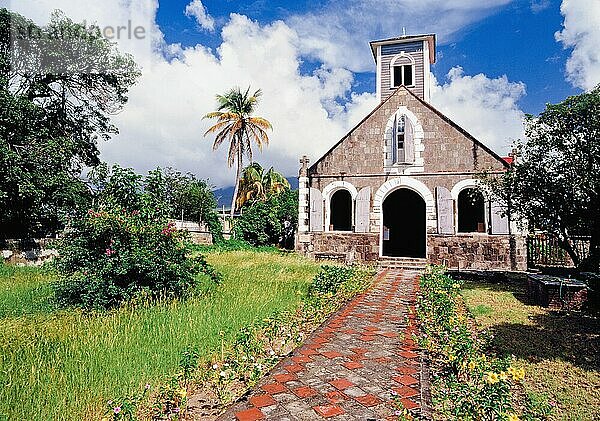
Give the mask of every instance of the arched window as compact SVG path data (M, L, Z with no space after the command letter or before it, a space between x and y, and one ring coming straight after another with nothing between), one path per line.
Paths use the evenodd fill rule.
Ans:
M484 198L480 191L474 188L466 188L461 190L458 196L457 206L458 220L458 232L464 233L479 232L485 232L485 207Z
M412 124L405 114L395 114L392 128L391 161L393 164L406 163L414 163L414 132Z
M352 197L349 191L344 189L340 189L331 195L330 208L330 220L331 230L336 231L352 231Z
M404 85L410 87L414 86L414 60L409 56L402 53L392 60L390 69L391 87L394 88Z

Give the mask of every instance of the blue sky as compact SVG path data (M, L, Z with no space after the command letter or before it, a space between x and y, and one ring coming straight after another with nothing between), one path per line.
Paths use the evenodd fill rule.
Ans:
M254 157L265 166L273 165L287 176L296 176L302 154L315 161L376 106L374 64L368 41L400 35L404 26L408 34L437 33L438 54L431 91L431 104L499 154L508 154L513 141L524 137L524 113L538 114L547 102L554 103L600 84L600 0L320 0L316 1L158 0L0 0L1 3L43 25L54 9L60 9L75 20L113 26L133 21L146 27L154 44L119 40L119 48L132 54L142 69L142 76L130 93L127 107L113 118L121 133L100 144L102 159L144 172L158 166L171 166L209 179L216 186L231 185L235 173L225 165L225 150L212 151L211 139L203 136L210 123L201 117L215 108L215 95L236 86L262 88L263 94L257 112L274 124L270 145Z
M441 82L452 67L461 66L467 74L483 73L492 78L504 75L510 80L524 82L528 92L517 102L525 112L536 114L542 111L547 102L558 102L567 96L579 93L582 89L574 88L566 79L564 67L570 52L556 41L554 34L562 29L563 17L560 12L560 0L536 1L520 0L496 9L488 16L463 28L452 36L442 40L438 48L437 62L432 71ZM285 20L294 15L318 10L327 2L319 1L237 1L207 0L202 2L215 20L217 27L226 23L231 13L243 14L263 24L267 24L277 20ZM175 0L160 3L157 19L168 43L182 43L185 47L200 44L216 49L222 42L219 31L211 32L199 30L194 18L182 14L189 0ZM356 73L352 90L358 93L375 91L375 75L372 71ZM411 27L409 22L399 22L398 33L381 34L384 37L398 35L404 25L409 33L423 33L425 28ZM302 68L303 73L309 74L321 64L317 61L306 59ZM365 39L363 47L367 49L369 40Z

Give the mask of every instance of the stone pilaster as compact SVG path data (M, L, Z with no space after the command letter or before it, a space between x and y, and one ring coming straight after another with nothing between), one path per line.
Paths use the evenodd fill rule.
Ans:
M305 156L299 161L302 165L299 175L299 206L298 231L300 234L309 232L309 190L308 167L309 159Z

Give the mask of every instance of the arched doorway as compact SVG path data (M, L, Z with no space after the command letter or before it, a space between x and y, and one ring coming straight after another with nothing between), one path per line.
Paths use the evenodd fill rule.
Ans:
M352 197L350 192L344 189L336 191L331 197L330 208L330 229L334 231L352 231Z
M426 258L426 204L422 197L417 193L412 190L405 188L400 188L388 195L383 204L383 255L391 257L401 257Z
M458 232L462 233L485 232L485 207L484 198L481 192L474 188L465 188L459 193L457 202Z

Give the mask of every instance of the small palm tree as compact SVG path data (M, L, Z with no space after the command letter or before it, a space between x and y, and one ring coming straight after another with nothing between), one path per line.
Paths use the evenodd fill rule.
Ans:
M240 182L240 189L237 198L237 206L240 208L247 202L251 200L266 200L270 194L277 194L290 188L290 185L286 178L272 167L267 171L258 163L254 163L244 168Z
M229 141L228 166L237 165L234 193L231 206L231 217L233 217L236 206L244 154L248 157L251 163L253 158L252 147L253 141L261 151L263 145L267 145L269 141L267 130L272 128L271 122L263 118L252 116L262 92L258 90L250 95L250 87L244 92L237 86L223 95L217 95L217 111L206 114L203 118L212 119L217 119L217 123L211 127L205 132L204 137L211 133L217 133L212 147L214 151L225 141Z

